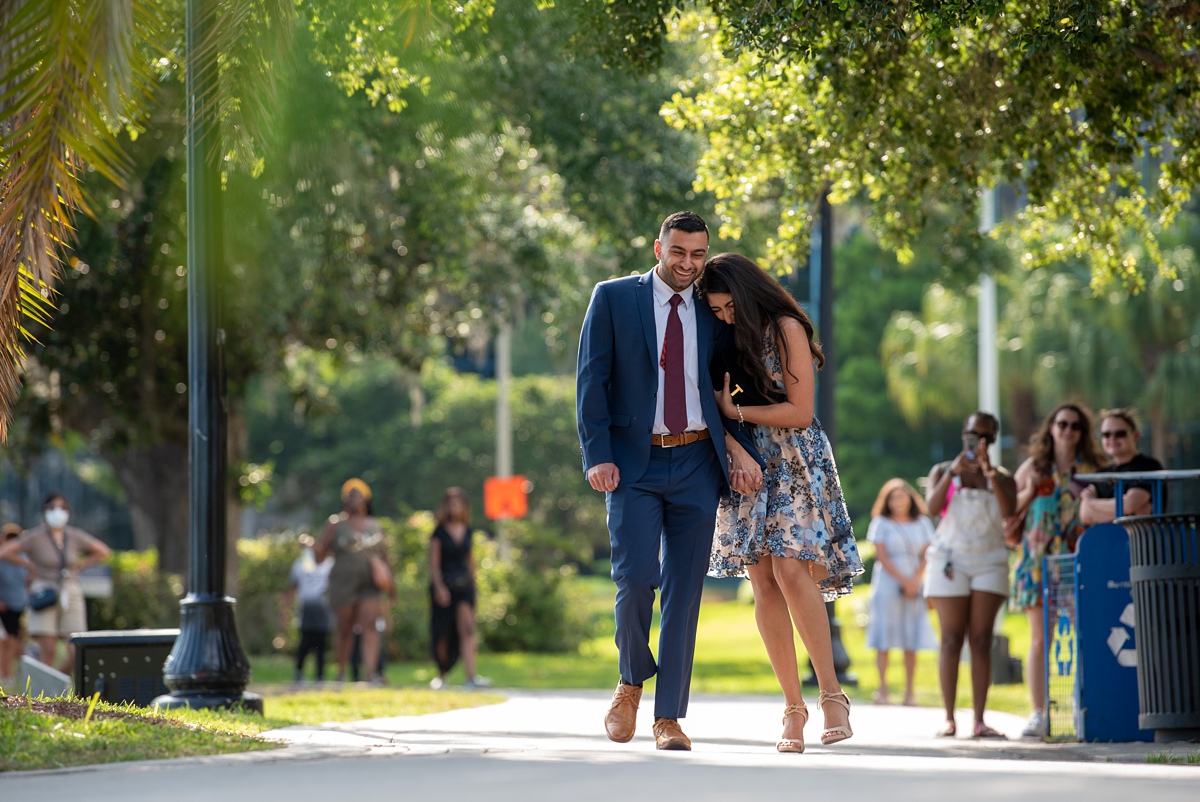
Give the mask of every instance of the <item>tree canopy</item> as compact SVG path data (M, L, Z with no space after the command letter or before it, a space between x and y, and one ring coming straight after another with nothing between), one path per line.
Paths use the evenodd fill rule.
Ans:
M1004 182L1017 188L1027 202L1013 224L1024 240L1020 259L1029 268L1071 256L1086 260L1098 285L1116 278L1138 289L1154 271L1171 271L1156 240L1200 181L1200 3L1190 0L1074 0L1063 2L1012 0L807 0L800 2L764 0L583 0L592 23L590 40L610 61L646 66L662 59L670 35L683 29L711 36L726 59L699 65L695 82L667 110L676 122L707 132L711 144L700 166L700 184L718 194L722 213L735 224L750 206L766 198L779 205L780 227L773 251L778 258L804 248L815 202L827 186L835 204L863 194L872 201L871 224L886 245L907 259L916 234L935 206L950 208L965 228L977 225L980 191ZM694 6L706 6L712 16L687 14Z
M323 386L291 379L316 362L340 367L368 356L410 372L451 343L486 343L498 321L534 317L550 347L567 350L593 281L649 262L650 245L664 207L675 209L690 191L697 138L668 126L657 112L675 84L662 76L603 70L593 58L570 53L571 18L560 7L538 9L519 0L488 3L487 27L461 27L426 16L406 48L405 4L307 2L295 26L290 55L277 77L271 125L238 160L251 169L227 171L223 194L226 258L221 282L233 477L245 457L244 390L249 379L271 374L284 378L295 419L332 409ZM163 565L176 569L185 556L187 359L184 107L180 54L174 54L133 122L111 136L124 168L119 182L101 170L74 177L92 212L76 220L72 251L66 251L58 313L31 350L30 386L18 401L18 447L32 450L46 433L75 432L113 467L133 515L135 545L158 545ZM356 37L362 11L373 33L347 51L346 36Z

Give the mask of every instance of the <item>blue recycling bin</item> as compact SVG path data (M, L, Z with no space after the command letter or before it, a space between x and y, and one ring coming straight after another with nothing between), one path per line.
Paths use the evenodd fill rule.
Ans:
M1086 530L1078 542L1075 558L1075 626L1078 660L1076 677L1078 738L1088 742L1153 741L1153 731L1139 726L1138 665L1138 630L1130 577L1130 549L1128 533L1121 525L1100 524Z

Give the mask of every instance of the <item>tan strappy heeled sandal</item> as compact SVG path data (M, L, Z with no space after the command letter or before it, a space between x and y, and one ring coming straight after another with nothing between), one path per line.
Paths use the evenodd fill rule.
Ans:
M795 714L802 715L801 731L807 722L809 715L805 702L802 700L798 703L785 706L782 722L786 727L788 716ZM777 743L777 750L782 753L803 753L805 748L803 737L798 740L781 738Z
M854 734L847 719L847 724L823 729L821 740L822 745L828 745L849 739ZM830 693L823 691L819 693L818 708L822 709L825 704L832 703L839 705L844 709L848 718L850 710L850 701L844 692Z

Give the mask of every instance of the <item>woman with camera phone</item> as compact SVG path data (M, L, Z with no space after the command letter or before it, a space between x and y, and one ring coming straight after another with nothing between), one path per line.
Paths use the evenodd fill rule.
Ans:
M1005 738L983 722L991 676L991 647L996 616L1008 595L1008 551L1004 540L1003 517L1013 513L1016 501L1016 482L1002 467L991 465L988 448L998 437L999 421L992 414L978 410L965 420L962 438L962 451L951 461L934 465L928 477L926 500L930 513L941 515L928 555L925 591L939 618L941 634L939 677L947 723L936 735L950 738L957 734L955 711L960 659L964 640L969 643L974 717L972 738Z

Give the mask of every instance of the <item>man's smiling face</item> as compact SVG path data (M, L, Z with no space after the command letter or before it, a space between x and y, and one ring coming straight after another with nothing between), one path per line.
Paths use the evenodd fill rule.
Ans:
M659 261L656 269L660 278L675 292L681 292L691 286L698 276L705 262L709 245L707 231L687 232L676 229L669 229L663 238L654 242L655 254Z

